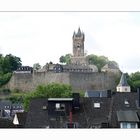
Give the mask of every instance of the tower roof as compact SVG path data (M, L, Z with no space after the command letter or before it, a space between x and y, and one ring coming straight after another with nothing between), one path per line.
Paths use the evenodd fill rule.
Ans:
M123 73L121 77L120 82L118 85L119 86L129 86L127 82L126 75Z
M79 26L78 30L77 35L81 35L81 31Z
M84 35L81 31L80 27L79 26L78 31L75 35L77 36L75 37L82 37L80 36Z

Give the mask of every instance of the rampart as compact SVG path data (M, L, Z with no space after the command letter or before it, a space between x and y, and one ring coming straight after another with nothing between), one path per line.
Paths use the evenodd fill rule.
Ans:
M41 84L47 84L55 82L56 83L70 84L72 86L73 92L83 91L90 90L101 90L110 89L114 89L116 86L115 82L116 76L115 74L102 72L100 73L98 72L92 73L68 72L57 73L51 72L34 72L33 74L27 73L13 73L13 75L12 77L6 86L8 88L12 90L16 89L26 92L31 91Z

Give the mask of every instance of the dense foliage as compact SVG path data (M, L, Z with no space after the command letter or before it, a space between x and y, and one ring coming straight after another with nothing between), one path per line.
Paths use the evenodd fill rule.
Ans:
M107 64L111 62L112 64L113 62L115 66L116 64L117 68L118 66L117 62L113 61L111 61L107 58L109 57L103 56L99 56L92 54L90 55L89 55L86 57L89 64L93 64L97 66L99 71L101 71L101 68Z
M39 63L35 63L34 65L33 63L33 68L34 70L38 70L41 69L41 65Z
M93 64L97 66L100 72L101 70L101 68L110 62L114 63L114 66L115 64L118 68L119 67L117 63L118 62L112 61L110 61L107 57L103 56L99 56L92 54L91 55L87 55L86 58L89 64ZM71 54L67 54L65 55L60 57L59 60L62 64L63 63L69 64L70 63L70 59L72 55Z
M22 65L21 62L20 58L12 55L10 54L5 56L5 58L1 53L0 56L0 86L1 86L7 83L11 77L12 73L12 71L16 70L16 69Z
M12 71L16 70L17 68L21 66L21 61L19 57L14 56L10 54L5 56L5 58L1 53L0 58L0 86L6 84L8 82L12 75Z
M32 92L27 94L23 97L23 103L25 110L28 110L29 103L31 99L36 98L59 98L66 97L70 97L72 96L71 91L72 91L70 86L68 85L63 84L51 83L52 84L44 85L40 85L35 89L36 90Z
M67 54L65 55L60 57L59 59L60 63L64 63L69 64L70 63L70 59L72 55L71 54Z
M127 74L128 83L131 87L131 90L135 92L136 92L138 87L140 87L140 72L134 72L136 73L132 73L129 75Z

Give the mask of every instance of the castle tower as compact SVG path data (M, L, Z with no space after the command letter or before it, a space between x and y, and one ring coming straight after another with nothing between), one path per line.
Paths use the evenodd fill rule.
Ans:
M74 32L73 35L73 56L75 57L84 56L84 33L81 32L80 27L79 28L77 33Z
M84 44L85 36L83 32L82 33L80 28L79 26L78 31L76 34L75 31L74 31L72 39L73 39L73 56L71 58L71 63L74 64L84 64L85 66L86 62L86 59L84 53Z
M117 87L117 92L131 92L131 89L127 82L126 75L123 73L121 77L120 81Z

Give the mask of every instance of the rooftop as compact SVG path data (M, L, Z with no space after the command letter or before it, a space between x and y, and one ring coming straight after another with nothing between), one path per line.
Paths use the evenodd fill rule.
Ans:
M74 99L72 98L48 98L48 101L72 101Z
M118 86L129 86L127 82L126 76L127 75L123 73L122 75L119 83Z
M127 111L117 111L117 117L119 122L139 122L139 121L136 111L129 110Z

